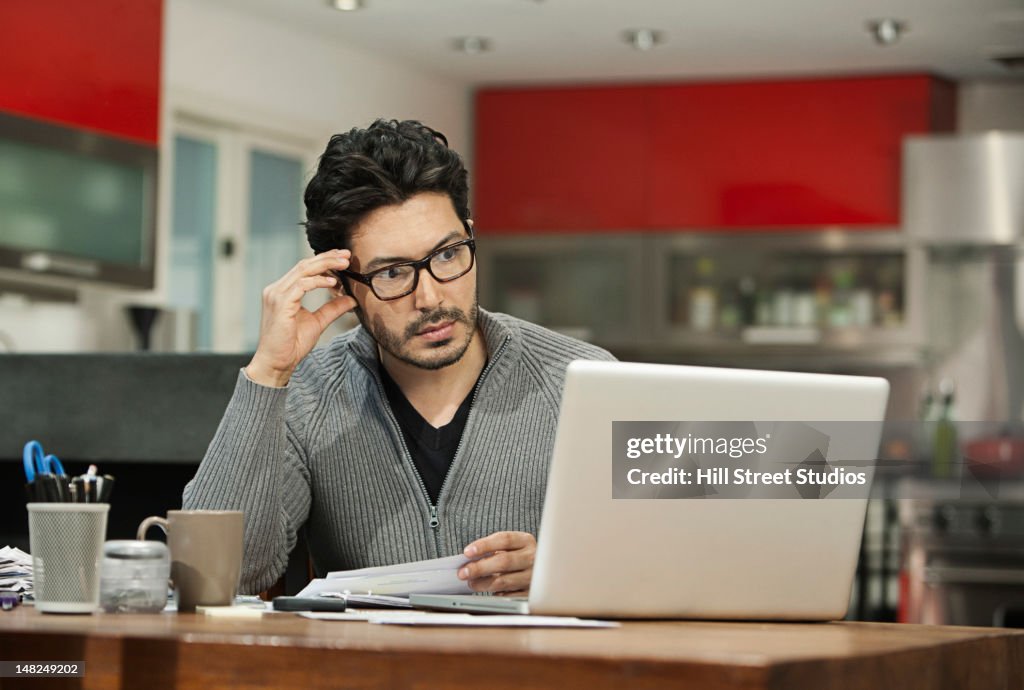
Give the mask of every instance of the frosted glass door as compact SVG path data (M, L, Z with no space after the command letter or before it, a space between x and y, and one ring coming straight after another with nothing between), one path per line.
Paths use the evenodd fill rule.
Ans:
M258 340L261 309L261 295L263 288L283 276L300 258L304 229L299 223L304 217L302 206L303 163L300 158L255 149L249 153L249 228L246 256L245 316L244 329L246 350L255 350Z
M193 309L197 315L196 346L202 350L211 350L213 342L212 318L213 302L213 258L216 217L217 185L217 149L216 144L178 134L174 142L172 233L170 251L169 300L174 307Z

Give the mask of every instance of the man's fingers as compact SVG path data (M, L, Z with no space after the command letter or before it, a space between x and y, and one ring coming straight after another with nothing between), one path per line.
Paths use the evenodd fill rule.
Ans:
M487 553L502 550L506 551L520 549L530 545L535 547L536 541L533 535L525 532L504 531L494 533L469 544L464 550L464 554L471 559Z
M350 250L332 250L300 260L282 279L286 282L292 282L301 278L325 273L329 270L346 270L350 263L351 254Z
M351 296L344 295L336 297L313 312L313 316L317 319L321 332L326 329L328 325L344 314L356 307L357 303Z
M301 278L294 282L288 289L284 296L286 302L296 302L302 299L305 294L317 288L329 288L337 285L338 280L332 276L322 275L317 275Z
M302 286L303 292L308 292L316 288L329 287L335 287L338 283L338 279L333 276L320 274L303 278L298 281L298 285Z
M505 573L524 570L532 567L535 554L532 549L519 549L521 550L499 552L468 564L459 570L459 576L465 579L474 579L498 573Z
M473 580L468 583L471 589L476 592L487 592L510 595L515 592L524 592L528 590L531 578L531 571L521 571L512 573L503 573Z

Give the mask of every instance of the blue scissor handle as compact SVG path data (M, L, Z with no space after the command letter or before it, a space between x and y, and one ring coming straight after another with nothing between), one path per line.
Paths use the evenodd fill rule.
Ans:
M59 458L52 454L48 454L43 457L44 468L47 472L59 475L64 475L65 471Z
M23 462L26 478L29 483L33 482L37 473L42 471L43 452L41 444L37 441L33 440L25 444L23 452Z
M38 441L32 440L25 444L23 455L23 463L27 481L33 482L37 474L51 473L61 475L66 474L62 464L56 456L51 454L45 455L41 445Z

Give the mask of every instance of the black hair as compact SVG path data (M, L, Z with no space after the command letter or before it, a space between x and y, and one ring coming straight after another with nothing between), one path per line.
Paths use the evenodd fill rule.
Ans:
M443 134L415 120L398 121L378 119L365 129L355 128L345 133L332 136L318 164L316 173L305 189L304 199L307 219L305 223L307 239L315 253L349 247L352 231L366 215L381 207L400 204L419 193L436 192L448 195L459 218L468 219L468 174L459 155L448 147L447 139Z

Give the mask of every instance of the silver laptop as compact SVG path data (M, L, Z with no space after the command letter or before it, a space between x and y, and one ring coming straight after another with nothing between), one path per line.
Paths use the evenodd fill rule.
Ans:
M849 602L869 489L890 387L881 378L632 363L576 361L568 367L528 601L490 596L412 595L412 605L453 610L617 618L686 618L764 620L836 620L845 616ZM684 422L650 427L676 429L678 436L692 436L701 423L734 422L756 434L793 430L825 440L817 469L834 462L863 471L868 482L846 496L807 497L791 486L772 488L764 499L756 491L725 497L687 496L676 487L661 487L643 497L622 497L613 465L614 430L624 422Z

